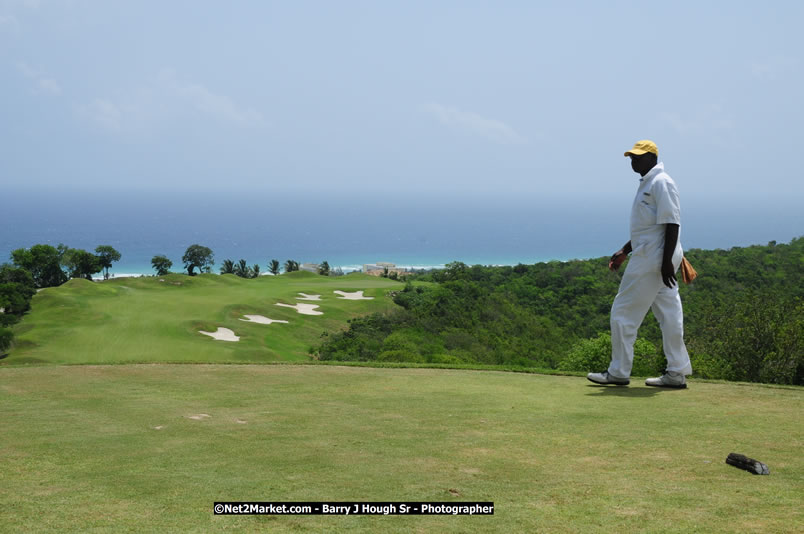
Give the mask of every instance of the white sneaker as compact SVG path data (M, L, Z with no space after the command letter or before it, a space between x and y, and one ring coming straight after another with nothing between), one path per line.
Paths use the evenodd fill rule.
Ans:
M603 385L611 384L614 385L628 385L631 381L627 378L623 378L615 377L609 374L608 371L604 371L600 373L588 373L587 379L595 383Z
M687 387L685 376L683 374L667 371L660 377L646 379L645 384L648 386L674 388L682 389Z

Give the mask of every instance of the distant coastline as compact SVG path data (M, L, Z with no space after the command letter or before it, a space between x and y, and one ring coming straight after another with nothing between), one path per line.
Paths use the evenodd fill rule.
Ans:
M110 271L110 278L115 278L149 276L155 275L155 270L150 267L123 264L121 267L117 268L114 265ZM405 264L397 263L396 267L414 271L438 269L444 269L449 262L443 263L415 264ZM350 263L342 265L333 264L327 260L320 260L324 261L328 261L332 270L339 269L345 274L362 271L363 264ZM519 263L533 264L541 261L536 261L528 262L525 261L521 262L463 262L469 265L474 265L478 264L486 266L513 266ZM184 272L181 264L177 265L176 263L170 271L179 273ZM219 272L217 268L218 261L212 269L211 273L216 274ZM94 279L101 280L102 276L96 275ZM260 269L267 269L266 265L260 265Z

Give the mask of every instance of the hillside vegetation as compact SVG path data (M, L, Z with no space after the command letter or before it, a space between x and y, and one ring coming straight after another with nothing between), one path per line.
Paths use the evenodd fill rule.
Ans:
M352 320L349 331L333 334L320 345L317 352L321 360L363 360L500 364L582 371L601 371L609 363L609 311L624 269L617 273L607 270L607 257L588 260L499 267L470 266L453 262L445 270L418 277L419 281L432 281L433 285L408 285L394 298L400 309ZM695 372L698 377L804 385L804 239L798 238L789 243L722 250L688 250L686 256L700 274L692 285L681 284L680 290L685 314L685 336ZM644 322L636 345L635 376L659 373L664 369L660 328L650 312Z
M16 338L10 355L0 363L106 363L158 361L231 362L296 361L314 359L336 361L397 362L456 365L499 365L581 372L605 369L610 356L609 310L622 274L607 270L607 258L499 267L469 266L455 261L445 269L414 277L406 283L356 274L337 278L301 272L249 279L228 275L189 276L174 274L157 277L114 279L98 283L76 278L58 287L42 289L32 300L30 313L21 304L16 311L23 320L12 328ZM687 342L696 377L804 385L804 238L789 243L720 250L690 250L685 253L700 275L692 285L681 284ZM660 374L664 367L660 329L649 312L637 339L634 376ZM238 342L215 341L198 331L215 332L219 328L227 328L240 338ZM322 315L305 315L277 303L318 305ZM362 291L374 300L344 300L335 291ZM258 324L241 321L247 315L259 315L288 323ZM321 294L320 301L299 300L302 294ZM7 278L24 282L17 271L6 269Z
M14 327L15 341L10 354L0 364L36 363L205 362L253 362L309 360L310 347L318 343L322 332L342 330L351 318L396 307L386 293L403 285L390 280L356 274L342 277L325 277L303 271L274 277L266 276L255 279L245 279L231 275L201 275L192 277L175 273L159 277L120 278L99 282L74 279L58 287L43 289L32 299L30 312ZM219 341L198 332L214 332L221 327L230 329L241 339L237 342ZM276 303L318 305L319 315L305 315ZM288 323L261 324L242 321L245 315L259 315ZM344 300L335 290L352 293L360 290L373 300ZM320 301L298 300L301 293L320 296Z

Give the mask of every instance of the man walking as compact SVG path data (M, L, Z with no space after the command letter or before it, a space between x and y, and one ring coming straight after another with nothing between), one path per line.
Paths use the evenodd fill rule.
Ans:
M667 359L667 369L661 377L646 379L647 386L686 388L686 376L693 372L683 338L683 313L675 274L682 260L683 254L679 238L680 222L680 205L676 184L664 170L663 163L658 161L658 148L651 140L641 140L624 155L631 158L631 168L642 176L632 208L630 227L630 240L610 258L609 265L610 270L617 270L630 253L632 256L627 266L611 310L612 359L608 370L598 373L589 373L586 378L598 384L628 385L634 357L633 348L638 329L648 310L652 309L661 327L664 352Z

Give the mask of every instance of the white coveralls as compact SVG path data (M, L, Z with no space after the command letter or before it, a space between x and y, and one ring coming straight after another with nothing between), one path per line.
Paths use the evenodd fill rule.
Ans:
M638 329L650 307L662 330L664 352L667 359L667 370L685 375L693 374L683 337L683 312L677 284L671 290L663 282L661 273L666 223L680 224L680 207L677 187L660 162L642 178L633 203L630 226L632 253L611 310L612 361L608 369L610 375L621 378L630 378L634 354L633 349ZM679 230L679 239L672 257L673 268L678 271L683 255Z

